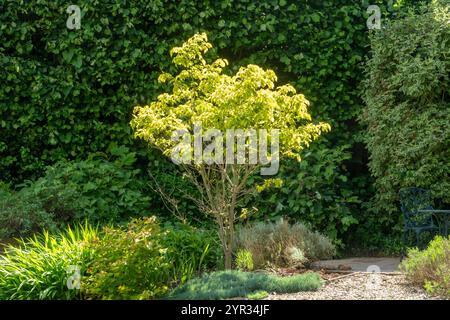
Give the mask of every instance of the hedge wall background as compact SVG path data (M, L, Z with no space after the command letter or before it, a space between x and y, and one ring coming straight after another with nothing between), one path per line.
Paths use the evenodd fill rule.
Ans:
M81 30L67 30L67 1L53 0L25 1L5 0L0 3L0 102L0 180L18 182L40 176L46 166L63 159L84 159L92 152L106 152L112 143L127 146L140 155L140 166L150 165L150 170L164 182L173 183L174 167L132 139L129 123L132 108L155 97L160 89L156 80L160 71L170 69L169 49L181 43L196 32L206 32L217 51L238 66L252 62L274 70L281 75L280 82L290 82L311 101L312 117L332 123L332 132L323 137L304 158L304 163L284 163L280 175L287 179L283 188L255 198L263 216L271 218L284 214L310 222L336 239L341 238L352 225L364 223L365 218L360 205L371 197L371 180L367 168L367 155L362 142L361 129L356 120L364 105L359 95L364 57L368 54L367 4L357 0L309 1L271 0L261 1L233 0L173 1L165 0L107 1L77 0L72 2L82 8ZM155 210L167 213L155 195L154 200ZM387 16L387 3L380 1L370 1L379 4ZM183 203L187 212L195 212L188 203Z

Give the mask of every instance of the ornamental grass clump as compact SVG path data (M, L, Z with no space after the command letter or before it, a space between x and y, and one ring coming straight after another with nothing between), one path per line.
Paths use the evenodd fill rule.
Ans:
M46 231L31 238L18 240L14 245L7 246L4 252L0 257L0 300L24 300L73 299L80 298L81 294L76 282L86 270L87 266L94 256L89 244L98 240L98 233L97 229L87 224L67 228L64 232L53 235Z

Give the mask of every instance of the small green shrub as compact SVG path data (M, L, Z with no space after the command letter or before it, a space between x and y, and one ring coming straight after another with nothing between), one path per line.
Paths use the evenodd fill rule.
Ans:
M5 240L16 237L26 237L30 236L34 233L46 230L53 232L64 226L74 218L77 209L76 200L80 197L77 192L63 183L47 183L45 179L40 179L17 191L10 190L4 187L0 192L0 239Z
M9 239L28 236L43 229L53 231L57 230L57 224L55 221L53 212L49 212L44 209L45 201L35 196L27 190L22 190L18 192L5 191L0 193L0 240L5 241Z
M254 267L252 254L249 250L243 249L239 249L236 255L236 261L235 261L237 269L241 270L242 271L252 271Z
M450 236L446 238L438 235L428 246L428 248L422 251L416 248L410 249L408 252L408 257L402 262L401 267L406 274L408 279L414 283L423 285L430 294L440 294L450 298Z
M255 268L263 268L269 265L281 267L307 263L315 260L331 258L335 253L335 248L329 239L318 233L310 231L306 226L300 223L290 224L285 220L282 219L275 223L270 223L260 222L242 227L237 231L236 244L237 249L245 249L252 253L253 263Z
M82 287L82 291L87 298L102 299L150 299L165 294L169 288L170 270L171 266L167 258L167 248L162 246L161 241L164 234L154 216L138 220L134 219L129 223L127 228L114 228L106 227L101 240L92 244L91 248L94 253L94 258L87 271L87 278Z
M75 289L69 289L67 285L71 266L78 267L81 276L86 270L87 264L92 258L92 252L89 248L88 244L98 239L97 230L86 224L72 228L68 228L63 232L54 236L46 232L41 235L25 240L19 240L18 245L6 247L4 253L0 258L0 300L13 299L72 299L80 297L80 291Z
M202 272L213 269L220 268L223 264L223 257L218 237L215 232L193 227L189 225L180 223L173 224L168 223L164 225L165 233L161 240L163 247L167 248L167 258L171 267L171 273L173 282L181 284Z
M316 290L321 286L322 281L319 275L315 273L309 273L288 277L282 277L261 273L234 271L220 271L204 275L200 278L196 278L177 288L168 296L173 299L197 299L201 300L216 299L224 299L236 297L243 297L263 291L281 293L287 293Z

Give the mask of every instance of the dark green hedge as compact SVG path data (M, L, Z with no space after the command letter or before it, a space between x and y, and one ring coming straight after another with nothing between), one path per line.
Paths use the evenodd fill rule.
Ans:
M371 35L371 58L367 64L364 96L367 106L361 118L367 126L366 140L371 157L369 165L372 174L375 178L376 195L370 207L382 217L383 223L388 224L398 221L398 192L401 187L423 187L431 190L434 198L442 201L442 207L450 205L450 180L449 176L450 160L450 138L449 134L450 124L450 25L449 0L439 0L415 13L411 12L402 19L394 21L384 29Z
M82 8L81 30L68 30L66 26L68 2L59 0L23 1L3 0L0 4L0 180L19 182L42 175L45 166L63 159L85 159L88 153L107 150L111 142L130 147L141 154L144 149L132 140L129 125L131 110L137 104L148 102L161 91L156 79L160 71L170 68L169 48L180 44L196 32L206 32L218 51L236 66L252 63L275 69L282 82L291 82L312 102L311 109L315 119L329 121L334 129L316 147L320 152L319 156L309 158L310 166L290 165L282 174L292 182L296 192L284 189L273 199L257 199L263 211L287 214L317 222L317 227L329 230L334 237L339 228L358 221L358 201L367 198L368 177L364 147L360 141L361 131L355 117L361 112L363 103L359 97L359 85L362 79L362 62L368 50L368 35L365 15L367 4L359 0L270 0L260 1L238 0L177 0L98 1L94 0L77 0L75 4ZM164 163L159 161L159 168L152 162L154 171L167 171ZM315 190L298 180L314 179Z
M20 180L41 173L44 166L62 158L81 158L93 151L105 150L111 141L126 145L131 144L128 122L134 104L148 102L158 91L156 78L160 70L169 68L169 48L179 44L197 31L206 31L217 48L231 60L243 63L256 63L277 69L283 74L281 81L293 82L313 103L312 109L316 116L332 122L336 136L352 137L354 133L354 118L362 106L356 90L360 79L360 63L366 51L365 9L359 1L302 1L147 1L76 1L82 10L81 30L70 30L65 26L68 17L66 1L23 2L18 6L17 1L5 0L0 5L0 66L2 73L0 88L1 135L0 140L0 179Z

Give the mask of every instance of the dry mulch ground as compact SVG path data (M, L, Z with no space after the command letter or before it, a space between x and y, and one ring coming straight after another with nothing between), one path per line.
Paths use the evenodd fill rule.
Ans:
M400 273L381 273L377 274L356 272L347 274L322 272L318 271L326 282L318 291L312 292L303 292L287 294L270 294L267 300L418 300L441 299L438 297L433 297L427 294L423 288L411 285L411 283L406 280L404 275ZM281 274L288 275L293 274L290 272L281 272Z

